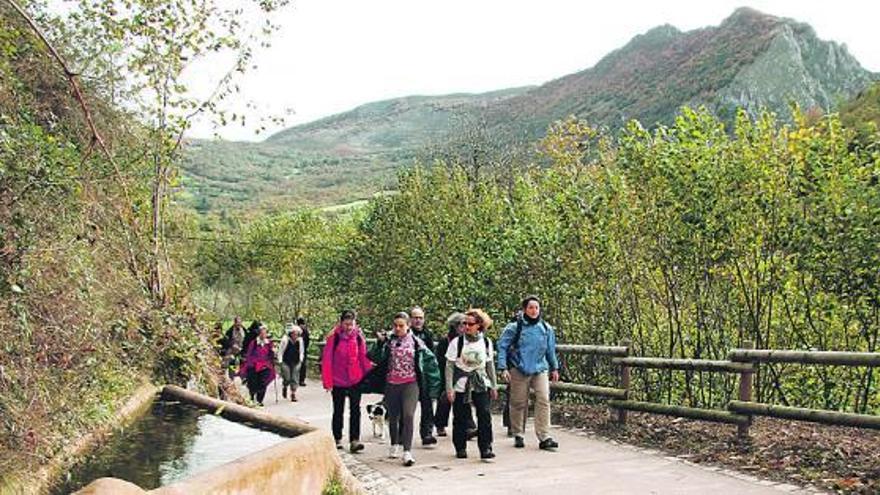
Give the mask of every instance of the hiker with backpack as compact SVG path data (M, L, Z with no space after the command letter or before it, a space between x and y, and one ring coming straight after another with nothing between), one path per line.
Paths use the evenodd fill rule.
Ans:
M280 343L278 356L283 383L282 392L282 397L287 398L288 387L290 390L290 399L293 403L297 401L296 392L299 382L298 380L300 367L304 362L304 352L305 347L302 336L302 330L298 325L288 324L286 327L286 332Z
M535 296L528 296L522 300L522 317L506 326L499 340L498 347L498 369L501 374L501 379L509 383L510 405L510 426L514 435L514 446L522 449L525 445L523 436L528 404L529 391L533 390L535 394L535 430L541 450L552 450L558 447L558 443L550 436L550 381L559 381L559 365L556 353L556 341L554 329L545 322L542 317L540 300Z
M478 445L481 459L488 460L495 457L492 447L493 438L490 400L498 400L497 383L493 355L492 343L485 334L492 324L492 320L482 309L470 309L465 314L465 332L450 342L446 355L447 364L445 378L447 398L453 405L453 441L457 458L467 458L467 431L472 407L476 410L478 433Z
M447 317L447 333L445 337L438 340L435 350L436 355L442 376L445 376L445 371L448 366L453 366L446 360L446 354L449 348L450 342L460 335L464 334L465 328L465 314L458 312L454 312ZM447 394L443 393L437 401L437 406L434 418L434 423L437 430L437 436L442 437L447 436L447 430L452 404L448 399ZM468 414L468 436L468 440L476 436L478 431L472 414Z
M432 399L438 398L442 390L442 382L436 358L421 339L410 330L410 316L402 311L394 316L391 335L379 334L379 339L370 352L370 357L377 365L363 382L362 391L369 393L384 393L384 400L388 413L391 442L389 453L390 458L403 458L403 466L412 466L415 462L412 452L415 410L421 396L426 396Z
M276 377L274 366L275 356L273 343L269 337L267 327L263 324L259 324L256 336L249 342L239 374L246 383L251 400L257 402L259 406L263 406L264 397L268 386Z
M322 356L322 378L324 389L331 393L333 402L332 431L338 449L343 448L342 441L343 420L345 399L348 398L350 410L349 417L349 452L356 453L362 451L364 446L360 441L361 412L360 407L361 392L358 386L362 379L372 369L373 364L367 357L366 339L356 322L356 313L352 310L345 310L341 314L338 322L327 339Z
M433 436L434 422L434 401L422 391L419 398L420 412L419 431L423 446L428 446L437 444L437 439ZM410 321L412 334L422 340L430 352L435 353L435 343L432 335L425 325L425 312L421 307L415 306L410 310Z

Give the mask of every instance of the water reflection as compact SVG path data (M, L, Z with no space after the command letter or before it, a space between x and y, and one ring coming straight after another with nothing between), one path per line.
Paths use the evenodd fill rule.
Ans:
M241 425L181 404L156 401L150 412L126 429L115 435L104 445L71 472L68 480L53 490L52 494L68 494L100 477L113 477L132 482L145 489L153 489L185 478L286 440L278 435Z

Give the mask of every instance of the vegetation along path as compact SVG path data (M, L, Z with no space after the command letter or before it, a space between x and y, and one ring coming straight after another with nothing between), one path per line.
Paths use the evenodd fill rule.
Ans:
M804 493L803 488L758 479L737 473L694 465L671 457L598 439L581 432L558 428L554 435L562 445L558 452L539 451L533 438L528 438L525 450L514 449L511 440L505 437L500 416L495 417L495 450L498 456L492 464L479 461L475 442L471 446L470 458L463 460L455 459L450 437L442 438L435 448L414 447L416 466L404 468L398 459L388 459L388 438L374 438L369 417L362 413L362 437L367 449L356 455L343 454L352 472L361 479L371 493L408 493L429 494L454 493L460 490L485 494L541 494L549 488L556 493L683 494L732 493L748 495L791 493ZM308 386L300 388L297 393L299 400L296 404L281 398L276 404L272 386L267 390L266 411L273 414L295 416L323 428L329 429L332 410L329 394L323 391L319 382L309 381ZM361 400L362 408L381 399L379 395L365 395Z

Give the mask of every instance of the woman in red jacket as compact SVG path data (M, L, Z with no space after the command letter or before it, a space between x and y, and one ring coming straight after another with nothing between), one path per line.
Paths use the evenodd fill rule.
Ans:
M367 357L366 339L356 322L356 313L352 310L344 310L339 321L326 341L322 356L322 379L324 388L332 394L333 404L332 431L338 448L342 449L342 434L345 399L348 398L350 407L349 428L350 452L355 453L361 451L364 447L360 440L360 403L361 393L357 386L373 365Z

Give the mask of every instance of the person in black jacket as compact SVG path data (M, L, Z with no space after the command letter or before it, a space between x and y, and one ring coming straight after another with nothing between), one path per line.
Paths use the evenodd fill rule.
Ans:
M422 440L422 446L429 446L437 443L437 439L433 436L434 422L434 411L433 400L423 392L419 396L420 412L419 432ZM431 353L435 352L435 345L434 340L430 332L425 326L425 311L420 307L416 306L411 309L410 314L410 323L412 333L422 341Z
M296 325L299 326L302 331L301 336L303 344L303 360L300 366L299 373L299 386L306 386L306 381L308 362L308 350L310 343L310 334L308 325L304 317L298 317L296 320Z

